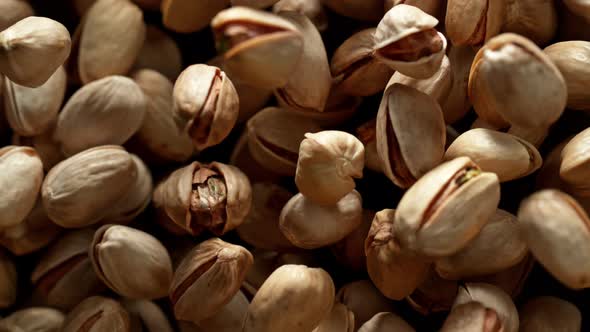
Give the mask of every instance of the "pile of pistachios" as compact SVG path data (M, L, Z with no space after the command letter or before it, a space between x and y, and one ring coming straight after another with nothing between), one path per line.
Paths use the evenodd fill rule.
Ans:
M590 0L0 0L0 332L478 332L577 332L590 330L590 322L582 316L590 307L590 210Z

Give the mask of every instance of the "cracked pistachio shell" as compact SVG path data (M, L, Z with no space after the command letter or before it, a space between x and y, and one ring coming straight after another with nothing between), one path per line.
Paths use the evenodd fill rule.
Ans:
M483 44L493 37L499 34L505 19L506 7L507 0L448 0L446 12L445 25L446 32L453 45L461 46L465 45L478 46Z
M329 315L322 320L319 324L312 332L353 332L355 324L354 323L354 314L351 310L341 303L335 302Z
M590 22L590 2L589 4L587 0L564 0L563 2L571 12L576 14L578 16L583 17L586 21Z
M179 48L174 39L154 25L147 25L146 38L134 64L134 69L151 69L160 73L171 80L175 80L182 70L182 56Z
M60 66L45 83L36 88L30 88L16 84L5 78L4 87L4 112L9 123L14 132L20 135L27 136L39 135L48 130L55 121L62 104L66 90L67 77L64 68Z
M381 20L374 35L374 56L393 69L405 75L420 79L429 78L439 70L446 51L447 41L443 34L435 30L438 20L414 6L400 4L389 10Z
M166 296L171 283L173 271L170 257L165 247L152 235L130 227L119 225L104 225L96 231L88 253L94 269L99 278L110 288L118 294L125 297L135 299L154 299ZM132 278L134 274L141 275L141 278Z
M174 103L174 116L179 129L191 136L194 147L199 151L220 143L228 136L235 124L239 113L239 101L237 93L232 83L227 75L217 67L200 64L196 64L185 69L179 76L174 85L173 95Z
M395 71L372 56L373 54L374 41L373 36L376 30L375 28L369 28L360 31L354 34L346 40L336 50L331 60L331 73L337 83L339 89L342 89L345 93L356 96L369 96L383 91L388 81Z
M584 210L574 198L557 190L547 189L535 193L524 200L519 207L518 215L520 232L536 259L557 279L570 288L575 289L590 287L590 240L590 220Z
M22 332L57 332L61 331L61 327L65 319L65 315L61 311L47 307L31 307L19 310L12 313L3 319L0 320L0 324L9 324L22 329Z
M487 308L479 302L469 302L464 304L456 306L448 315L440 331L441 332L456 332L460 331L477 332L501 332L506 331L503 326L499 316L493 309Z
M122 304L130 316L131 329L132 331L155 332L173 332L174 330L166 315L156 303L148 300L137 300L123 299Z
M309 111L324 112L330 92L332 84L332 79L329 62L322 37L317 29L309 19L302 14L291 11L286 11L279 14L282 17L293 23L301 32L303 37L303 49L301 57L293 73L290 74L286 85L277 88L274 92L278 102L284 108L302 111ZM309 80L309 73L314 73L314 79Z
M140 88L132 79L121 76L109 76L85 85L73 94L67 102L59 115L54 135L55 139L61 144L64 154L72 155L92 147L109 144L120 145L124 143L141 127L147 108L147 99Z
M446 138L446 130L442 112L437 102L430 96L411 87L396 83L387 88L382 98L377 117L376 135L377 151L380 158L383 171L388 178L401 188L408 188L421 177L441 162L443 158Z
M190 158L194 151L194 148L190 136L178 129L175 121L173 109L173 85L171 81L163 75L151 69L142 69L133 73L132 77L144 93L147 103L146 112L141 126L135 135L140 142L152 153L165 160L182 162Z
M397 83L414 88L430 96L441 105L446 100L451 88L452 82L452 74L451 65L448 57L444 56L443 60L440 67L436 73L430 77L425 79L418 79L405 75L400 72L395 72L390 78L387 84L387 87L391 86Z
M361 280L344 284L339 290L336 296L336 301L340 302L346 306L354 315L354 331L358 330L358 328L377 314L381 312L390 312L394 310L393 301L385 297L373 284L370 280Z
M306 133L305 138L300 145L295 180L298 189L305 197L320 205L331 205L335 204L355 188L354 178L361 178L364 166L364 146L354 135L341 131L330 130L316 133Z
M281 175L270 171L253 158L252 154L249 147L249 136L248 129L244 128L242 131L240 136L233 148L230 158L230 164L237 167L245 173L252 183L263 182L268 182L277 183L283 179Z
M499 321L499 326L502 326L497 331L512 332L519 332L519 319L518 312L510 296L501 289L492 285L484 283L467 283L460 287L454 305L454 309L461 305L473 302L481 303L485 308L490 309L495 312ZM493 329L490 331L496 331Z
M37 199L43 180L43 167L42 162L34 148L8 145L0 149L0 228L4 228L17 225L23 221L33 208Z
M263 88L277 88L286 85L298 65L303 53L303 35L295 24L286 19L271 13L245 7L234 7L222 11L212 20L211 25L214 35L218 52L223 54L227 68L235 78L256 87Z
M13 305L17 298L17 291L18 277L16 267L13 261L4 251L0 251L0 308L7 308Z
M302 142L306 133L312 133L322 131L321 127L312 119L297 114L291 113L276 107L268 107L254 115L247 123L248 141L248 146L253 159L258 162L261 166L278 174L288 176L294 176L296 172L297 161L300 143Z
M430 15L437 17L442 7L443 2L439 0L385 0L385 11L389 11L393 7L397 5L404 4L414 6L419 8Z
M490 124L499 128L510 127L509 132L530 142L534 145L539 145L543 140L549 127L560 117L565 108L567 100L567 88L564 78L552 61L531 40L509 32L493 38L482 47L476 55L471 68L468 87L469 97L478 115Z
M343 239L331 246L331 251L339 264L353 271L362 272L366 271L366 259L364 251L364 242L369 232L375 213L374 211L363 209L362 213L361 224L357 227Z
M554 1L548 0L522 0L518 1L506 1L506 15L502 27L502 31L515 33L521 35L530 39L538 45L546 45L555 37L558 26L558 15Z
M427 256L439 257L452 255L460 250L473 240L496 211L500 197L500 187L498 177L494 173L484 172L468 157L459 157L440 165L425 175L406 191L398 205L393 226L396 235L401 246Z
M321 0L322 4L333 11L340 15L355 19L355 20L368 21L378 21L383 16L384 12L383 0Z
M273 183L267 182L260 182L252 184L252 205L248 214L245 218L243 223L236 229L238 235L242 240L256 248L281 251L292 249L294 248L293 244L284 236L279 227L280 214L284 206L294 195L282 187Z
M232 299L239 289L253 261L252 254L245 248L225 242L216 237L199 244L187 254L175 271L169 294L176 318L197 323L212 316ZM203 299L208 299L204 303Z
M79 43L77 53L78 76L84 84L112 75L125 75L132 67L142 48L146 35L146 26L143 19L143 13L139 7L130 1L108 0L98 0L87 11L81 21Z
M116 205L128 192L137 179L138 171L131 155L119 146L100 146L79 153L61 162L50 170L44 181L41 192L44 206L49 217L60 226L67 228L78 228L90 225L98 222L110 213Z
M276 14L282 11L295 11L308 17L313 23L320 32L324 32L328 27L328 18L323 6L322 5L321 0L280 0L274 4L271 10Z
M385 209L376 214L365 243L365 253L367 257L367 270L371 280L375 285L386 297L396 300L401 300L409 295L427 278L430 266L430 262L426 259L402 248L394 227L394 219L396 211L392 209Z
M30 16L23 19L11 26L0 32L0 72L14 83L31 88L38 87L46 82L60 66L64 64L70 53L71 45L70 35L67 29L59 22L43 17Z
M332 206L321 205L312 201L300 193L292 197L283 208L280 217L279 227L284 236L296 246L305 249L314 249L333 244L341 240L351 233L355 228L359 226L362 220L362 199L360 195L357 191L353 190L337 202Z
M242 330L244 332L261 332L282 331L286 332L311 331L325 318L329 315L334 302L335 287L331 277L327 272L320 268L310 268L304 265L294 265L288 264L277 268L262 285L254 297L249 306Z
M261 9L269 7L275 4L278 0L231 0L231 5L234 6L244 6L248 7L259 8Z
M590 93L587 88L590 83L588 77L590 70L587 65L590 54L590 41L573 40L569 41L559 42L551 45L545 48L544 52L560 71L564 78L567 86L568 95L567 106L569 108L579 110L590 110Z
M457 294L459 284L457 281L444 279L432 268L429 272L426 280L420 284L416 290L405 299L413 309L423 315L427 315L444 311L448 312L451 309Z
M239 226L244 220L250 209L252 197L251 186L247 176L236 167L216 162L209 164L202 164L198 162L194 162L189 165L181 168L170 174L164 181L157 185L154 194L154 202L157 207L163 208L172 220L191 234L196 235L207 229L218 235L221 235Z
M382 173L382 169L381 160L378 154L377 148L376 137L377 133L376 130L376 117L356 128L356 136L363 144L365 148L365 167L374 172Z
M29 254L38 250L46 246L56 238L61 233L61 228L49 219L44 209L41 198L38 197L35 205L26 218L20 223L0 230L0 244L15 255L19 256Z
M458 280L480 275L487 275L499 272L517 264L528 254L528 247L524 241L520 236L516 216L513 215L503 210L498 209L474 240L458 252L453 255L441 258L435 262L436 270L439 275L445 279Z
M468 85L470 68L476 53L477 52L467 45L466 47L452 46L448 52L448 56L450 64L452 82L449 93L445 100L440 103L446 123L452 124L463 118L471 109L471 103L468 96Z
M212 316L196 323L199 329L199 332L231 332L240 331L248 309L249 301L241 290L238 291L227 304L226 304L216 313Z
M590 129L585 129L572 138L563 148L561 152L561 162L559 170L560 178L569 185L569 190L576 194L587 197L590 190L590 186L588 184L588 179L590 179L590 158L588 158L588 154L590 151Z
M389 312L381 312L372 317L371 319L362 325L358 331L361 332L385 332L389 331L404 332L415 332L415 329L399 316L393 313Z
M93 296L84 300L68 313L61 331L64 332L97 332L106 331L129 332L131 327L129 314L118 301L108 298L100 296Z
M165 27L176 32L183 33L189 33L198 31L208 26L214 17L216 15L230 4L230 0L208 0L204 1L182 0L163 0L161 4L161 9L163 17L163 23Z
M27 17L34 15L34 10L31 6L28 1L24 0L5 0L0 3L0 31L4 30L8 28L19 21Z
M542 163L542 157L536 148L531 144L524 140L509 134L482 128L470 130L460 135L448 148L444 155L445 160L450 160L462 156L470 157L483 171L496 173L501 182L517 179L528 175L534 172L540 168Z
M569 332L577 332L581 331L582 321L582 316L580 310L573 304L567 301L551 296L540 296L527 301L520 310L520 332L534 332L539 331L556 332L560 331Z
M87 228L66 233L50 246L41 258L31 274L31 281L35 288L34 297L39 303L67 311L71 309L83 300L104 290L104 286L93 270L88 254L88 249L94 236L94 230Z

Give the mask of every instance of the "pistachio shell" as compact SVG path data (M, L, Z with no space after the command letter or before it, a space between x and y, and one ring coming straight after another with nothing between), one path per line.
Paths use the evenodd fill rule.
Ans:
M559 172L560 178L570 186L570 191L587 196L586 193L589 188L587 184L587 180L590 175L589 166L590 159L587 158L590 139L590 130L587 129L582 131L572 138L563 148L561 152L560 165Z
M29 16L34 16L34 10L30 4L25 0L7 0L0 3L0 31L4 30L8 28L17 22Z
M171 80L176 80L182 69L182 56L179 48L175 41L167 34L154 25L147 25L146 38L134 64L134 69L151 69L157 71Z
M166 315L156 303L146 300L132 300L126 299L121 303L130 315L132 330L141 329L141 331L150 332L173 332L174 330Z
M506 1L506 15L505 20L502 26L502 31L515 33L521 35L530 39L538 45L545 45L555 37L558 26L558 15L555 3L549 0L540 1L536 0L523 0L519 1Z
M383 312L377 314L372 318L360 327L359 332L384 332L388 331L411 332L415 332L415 329L412 327L399 316L393 313L389 312Z
M483 44L493 37L500 33L506 12L506 0L449 0L447 6L445 24L446 31L453 45L471 45L475 46Z
M344 305L340 303L335 302L329 315L320 322L320 324L311 332L353 332L355 324L354 323L354 316L353 312Z
M278 13L282 11L295 11L306 16L313 22L317 29L321 32L325 31L328 27L328 18L323 6L320 0L280 0L274 4L272 9L274 13Z
M382 172L382 166L381 160L378 154L377 148L376 137L377 133L376 126L376 118L368 121L356 128L356 135L358 139L362 142L365 148L365 167L374 172Z
M358 20L367 21L378 21L384 14L383 0L320 0L324 5L338 14Z
M34 148L42 162L44 171L47 172L58 163L65 159L65 158L58 143L54 139L53 135L55 126L53 122L49 130L39 135L28 137L16 135L13 135L12 140L12 144L22 146L28 146Z
M520 331L524 332L545 331L581 331L582 321L582 316L580 310L573 304L567 301L551 296L539 296L528 301L520 310Z
M12 260L4 251L0 251L0 308L7 308L11 306L16 302L17 298L17 288L18 278L16 267Z
M590 94L587 89L588 83L588 75L587 59L590 58L590 42L586 41L573 41L558 42L545 48L544 52L560 71L564 78L567 86L568 95L567 108L586 110L590 108Z
M278 174L270 171L255 160L250 151L249 144L249 137L248 128L244 128L239 138L233 148L230 158L230 164L237 167L245 173L252 183L261 182L271 182L275 183L281 180L282 177Z
M406 300L414 310L424 315L445 311L450 312L458 291L459 282L452 280L443 279L433 268L429 271L428 276L424 282L422 282L416 290L406 298Z
M244 319L247 313L249 302L243 292L239 290L226 305L223 306L217 313L210 317L197 323L196 324L201 332L230 332L239 331L242 327Z
M98 296L94 296L86 299L77 306L67 315L61 331L66 332L71 332L86 331L90 332L109 331L128 331L130 328L130 320L128 312L123 308L119 302L105 297Z
M521 292L535 264L535 260L530 253L517 264L505 270L489 275L470 278L468 281L475 282L481 282L494 285L500 288L514 299L517 299Z
M20 328L24 332L31 332L35 331L42 332L57 332L61 331L61 327L65 319L65 315L61 311L46 307L30 307L25 309L21 309L12 313L0 321L1 324L8 324Z
M479 302L469 302L457 306L452 310L441 328L440 332L468 331L473 332L497 332L504 331L502 324L498 315L493 309L487 308Z
M228 6L231 0L209 0L203 1L181 0L163 0L161 4L161 9L163 16L163 23L165 27L174 31L182 33L188 33L197 31L203 29L209 24L216 14Z
M366 322L372 318L377 314L381 312L389 312L394 310L394 302L385 297L373 284L370 280L360 280L344 284L339 290L336 296L336 300L340 302L353 312L354 316L354 329L355 331Z
M469 73L476 51L469 47L463 47L453 46L448 53L448 56L452 73L451 75L452 81L451 88L445 101L441 102L441 106L446 124L453 124L465 116L471 110L471 103L468 96L468 89Z

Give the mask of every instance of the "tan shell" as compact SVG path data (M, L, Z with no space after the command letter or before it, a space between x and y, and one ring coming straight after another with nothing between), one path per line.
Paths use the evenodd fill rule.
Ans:
M12 306L16 302L17 298L17 291L18 277L16 267L12 260L4 251L0 251L0 282L2 283L2 287L0 289L0 308L7 308Z
M143 20L143 14L140 8L131 1L105 0L98 0L88 10L82 19L77 62L78 62L78 73L82 82L87 83L112 75L125 75L133 66L146 38L146 26Z
M102 146L84 151L69 158L56 165L47 175L42 188L43 203L49 217L60 226L68 228L78 228L97 223L112 211L113 206L123 198L137 178L138 170L130 154L118 146Z
M337 13L344 16L363 21L377 21L382 17L384 13L383 0L321 0L322 4Z
M72 155L92 147L109 144L120 145L126 142L140 127L143 121L147 106L147 101L140 87L131 79L121 76L110 76L85 85L72 95L59 115L54 135L56 140L62 145L62 151L67 155Z
M352 311L344 305L340 303L335 302L329 315L323 319L320 323L312 332L353 332L355 324L354 323L354 315Z
M333 206L325 206L315 203L304 196L300 193L291 198L283 208L280 217L280 230L289 241L298 247L306 249L314 249L336 243L352 232L355 228L359 226L362 220L362 199L359 193L354 190L346 195Z
M261 182L268 182L277 183L282 177L280 175L270 171L254 159L249 147L249 138L248 129L244 128L239 138L233 147L230 157L230 164L237 167L245 173L252 183Z
M67 29L59 22L43 17L30 16L19 21L5 30L0 31L0 71L13 82L20 85L33 88L44 84L65 61L69 57L71 46L70 34Z
M123 306L130 315L131 320L132 332L139 328L146 332L173 332L174 330L168 318L161 308L154 302L146 300L134 300L124 299L122 303Z
M441 106L446 124L453 124L465 116L471 110L471 103L468 96L468 89L469 73L476 51L468 46L462 47L454 46L449 49L448 56L451 70L452 84L448 95L445 101L441 102Z
M557 5L552 1L524 0L519 1L506 1L506 15L505 20L502 26L502 31L515 33L521 35L530 39L538 45L545 45L551 41L555 36L558 28L558 13L556 9Z
M173 81L176 79L182 70L182 56L179 48L175 41L167 34L154 25L147 25L146 38L134 64L134 69L151 69L160 73Z
M564 78L567 86L568 95L567 108L585 110L590 108L590 94L587 88L589 83L588 78L590 74L586 59L590 58L590 42L586 41L581 41L574 40L570 41L560 42L551 45L544 49L544 52L560 71Z
M25 309L21 309L13 312L5 318L1 320L2 324L6 324L23 329L18 331L38 331L55 332L60 331L62 325L65 319L65 315L60 311L52 308L42 307L30 307Z
M161 4L161 9L163 17L163 23L165 27L174 31L182 33L188 33L197 31L203 29L209 24L216 14L228 6L231 0L209 0L203 1L181 0L163 0Z
M303 265L283 265L272 273L257 292L249 306L242 330L246 332L297 331L312 331L324 318L328 316L333 305L335 289L333 281L327 272L319 268L309 268ZM315 301L310 301L311 297Z
M377 117L376 137L377 151L381 160L382 169L386 176L398 186L404 188L408 188L418 179L440 163L443 159L446 136L445 125L441 109L437 102L431 97L411 87L396 83L387 89L382 99Z
M192 321L196 323L212 316L220 309L229 302L238 291L245 277L247 271L252 264L253 258L249 251L242 247L225 242L217 238L213 238L198 245L190 252L186 256L176 269L170 290L170 298L176 319ZM197 306L200 310L194 310ZM206 297L207 301L203 301Z
M569 190L581 195L586 196L590 188L587 183L589 176L590 178L588 153L590 146L590 129L585 129L572 138L563 148L560 159L559 174L560 178L570 186Z
M29 16L34 16L34 10L28 1L22 0L7 0L0 3L0 31L4 30L8 28L17 22Z
M588 256L590 252L590 227L590 220L582 207L570 196L556 190L548 189L537 192L530 196L521 203L518 213L521 234L537 260L557 279L568 287L575 289L590 287L590 260Z
M404 195L398 204L393 227L401 246L418 252L424 255L436 257L447 256L456 253L473 240L496 211L500 196L500 189L498 177L494 173L482 172L477 165L467 157L460 157L442 164L425 175L412 186ZM475 172L470 176L469 171ZM455 222L461 220L460 225Z
M543 161L541 156L537 149L531 144L522 139L509 134L482 128L470 130L460 135L449 147L445 153L445 160L450 160L462 156L470 157L483 171L496 173L501 182L517 179L528 175L534 172L540 168Z
M382 312L377 314L372 318L360 327L359 332L384 332L388 331L405 332L415 332L415 329L411 326L399 316L393 313L389 312Z
M384 296L373 284L370 280L361 280L344 284L339 290L335 299L343 304L354 313L354 319L355 331L366 322L380 312L390 312L394 310L394 302Z
M449 0L447 4L445 23L446 32L453 45L461 46L466 45L477 46L483 44L493 37L500 33L506 14L506 6L507 0Z
M471 331L476 332L497 332L504 331L504 328L497 313L493 309L487 308L479 302L469 302L457 306L449 313L440 331L441 332Z
M471 278L469 278L469 281L474 282L482 282L494 285L500 288L514 299L517 299L521 292L534 266L536 261L533 256L529 253L521 262L505 270L490 275Z
M92 296L83 301L71 311L67 315L61 331L66 332L71 332L86 331L90 332L109 331L128 331L130 328L130 318L128 312L123 308L119 302L102 296Z
M582 316L580 311L574 304L556 297L548 296L540 296L532 299L525 303L520 310L520 332L532 332L545 330L550 331L581 331L582 323Z
M239 331L242 327L243 322L247 313L249 301L241 290L238 291L227 304L222 307L219 311L212 316L204 320L200 321L195 324L199 327L199 332L230 332Z
M48 130L55 121L62 104L66 90L67 77L63 67L59 67L47 81L42 85L36 88L30 88L16 84L5 78L4 87L4 111L7 119L13 131L20 135L27 136L39 135Z
M275 14L284 11L295 11L306 16L313 22L317 29L321 32L327 30L328 26L328 18L323 6L322 5L321 0L280 0L273 5L272 10Z
M405 299L411 307L422 315L427 315L434 313L446 311L450 311L456 297L458 290L459 282L451 280L444 279L437 273L433 267L429 272L426 280L420 284L416 290Z

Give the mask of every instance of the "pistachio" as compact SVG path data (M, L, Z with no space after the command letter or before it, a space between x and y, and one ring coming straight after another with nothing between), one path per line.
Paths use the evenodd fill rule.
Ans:
M4 30L8 28L12 25L21 20L27 17L34 15L34 10L30 4L25 0L5 0L0 5L0 31Z
M573 304L567 301L555 297L547 296L539 296L528 301L520 310L520 331L524 332L543 331L581 331L582 321L582 316L580 310Z
M7 324L15 326L19 328L24 332L57 332L61 331L61 327L65 319L65 315L61 311L46 307L30 307L30 308L18 310L12 313L5 318L0 320L0 324Z
M175 41L167 34L154 25L147 25L146 34L146 38L133 66L136 69L151 69L160 73L171 80L176 80L182 69L182 56L179 48Z
M353 190L332 206L326 206L320 205L312 201L300 193L291 198L283 208L280 217L280 227L281 231L289 241L298 247L308 249L313 249L333 244L341 240L353 231L361 222L362 204L362 199L359 193Z
M81 22L77 59L78 73L82 83L89 83L113 75L125 75L133 66L145 40L146 32L146 26L143 20L143 14L140 8L131 1L105 0L97 0L87 11Z
M506 7L507 0L449 0L447 6L445 24L446 31L453 45L461 46L464 45L478 46L483 44L493 37L499 34L505 19Z
M511 0L506 2L506 15L502 27L502 31L515 33L521 35L530 39L538 45L544 45L553 39L556 34L558 25L558 16L555 3L552 1L525 0L515 1Z
M131 327L129 315L119 302L109 298L98 296L93 296L84 300L71 311L67 315L62 328L61 332L87 332L114 331L129 332Z
M536 148L531 144L524 140L509 134L482 128L467 131L458 137L449 147L445 153L445 159L450 160L462 156L470 157L483 171L496 173L501 182L517 179L528 175L539 169L542 163L542 157Z
M49 18L30 16L19 21L4 30L0 30L0 72L13 82L20 85L33 88L43 85L65 61L70 54L71 42L68 30L60 23Z
M355 324L354 323L354 316L353 312L344 305L340 303L335 302L329 315L320 322L320 324L311 332L353 332Z
M0 251L0 308L7 308L11 306L16 302L17 298L17 283L18 283L16 266L12 260L4 251Z
M88 250L95 231L91 229L83 229L66 233L49 247L33 270L31 280L35 288L34 297L37 302L64 310L69 310L88 297L104 290L104 286L93 270L88 254Z
M457 294L459 285L457 281L443 279L433 268L429 271L428 276L424 282L422 282L416 290L406 298L406 300L414 310L424 315L445 311L450 311Z
M0 149L0 186L0 223L0 228L4 228L17 225L23 221L33 208L42 184L43 178L43 168L41 160L35 150L29 147L10 146L6 146Z
M447 41L443 34L433 28L439 23L437 19L425 13L417 7L401 4L390 9L381 20L374 35L374 56L395 70L405 75L420 79L425 79L430 77L438 71L441 65L447 45Z
M520 294L535 264L535 260L530 253L517 264L505 270L489 275L470 278L467 281L476 282L482 282L494 285L500 288L514 299L516 299Z
M314 202L323 205L334 205L355 188L354 178L361 178L364 165L364 148L362 143L353 135L340 131L322 131L314 134L310 133L305 134L305 138L300 145L295 178L295 182L298 188L303 195Z
M250 209L252 197L250 183L247 177L236 167L215 162L208 165L194 162L189 165L175 171L156 187L154 194L154 201L157 207L163 208L173 221L193 235L197 235L205 229L211 230L214 234L221 235L239 226L244 220Z
M363 21L378 21L383 15L384 11L383 0L321 0L322 4L340 15Z
M339 290L336 296L336 301L338 301L345 305L354 315L354 332L365 323L377 314L381 312L388 312L393 311L394 307L393 302L382 295L380 291L376 288L370 280L360 280L344 284Z
M480 332L501 332L505 330L497 313L493 309L487 308L479 302L469 302L457 306L451 311L440 331L441 332L455 332L459 331Z
M356 271L366 271L366 259L364 251L364 242L369 232L375 212L371 210L363 209L362 213L361 224L357 227L343 239L331 246L331 252L335 257L339 264L346 267L351 270Z
M165 27L174 31L182 33L188 33L197 31L206 27L218 12L229 6L230 0L214 0L200 1L196 2L191 0L163 0L161 4L161 9L163 17L163 23Z
M441 102L441 106L446 124L452 124L463 118L471 110L471 103L468 96L468 85L470 68L476 53L471 47L464 47L454 46L449 49L448 55L451 71L452 84L446 100Z
M252 264L253 258L249 251L242 247L225 242L217 238L212 238L196 246L192 251L188 253L175 271L169 295L174 309L175 318L197 323L212 316L232 299L239 289L245 277L247 271ZM194 310L195 306L199 306L199 310ZM206 297L207 301L203 302Z
M132 331L139 330L137 331L154 332L172 332L174 331L167 317L160 307L152 301L144 300L132 300L126 299L121 303L130 315L130 322L132 327Z
M572 138L563 148L561 152L561 162L559 170L560 177L569 187L569 191L585 197L587 196L590 188L587 184L587 180L590 175L588 164L590 161L587 156L589 146L588 142L590 139L590 130L587 129L582 131Z
M376 137L377 151L382 162L382 168L387 177L399 187L408 188L422 176L440 163L443 157L446 137L445 125L441 109L437 102L431 97L411 87L396 83L386 89L380 105L377 117Z
M258 332L281 331L289 332L302 331L312 331L324 318L328 316L333 305L335 289L334 284L329 274L320 268L309 268L303 265L283 265L275 270L264 283L258 291L249 306L242 330L246 332ZM300 310L303 306L307 310ZM313 301L308 301L313 298Z
M70 97L59 115L54 135L56 140L61 144L63 152L67 155L72 155L92 147L110 144L120 145L124 143L140 128L146 112L147 101L140 87L131 79L121 76L109 76L85 85Z
M175 82L173 94L174 102L174 114L178 126L192 138L193 144L197 150L202 150L208 147L218 144L225 139L235 124L238 116L239 108L239 102L237 93L232 83L224 72L216 67L200 64L189 66L183 71Z
M47 81L42 85L36 88L30 88L16 84L5 78L4 87L4 108L6 117L11 127L17 134L25 136L32 136L41 134L49 129L56 119L64 98L67 80L65 70L60 66Z
M264 167L253 157L249 147L249 135L248 128L244 128L239 138L233 148L230 158L230 164L238 168L244 172L252 183L261 182L271 182L276 183L282 179L281 175L270 171Z
M582 207L570 196L557 190L547 189L535 193L524 200L521 204L518 212L518 216L521 234L535 257L554 277L567 286L574 289L590 287L590 266L587 262L590 251L588 238L590 234L590 220Z
M439 257L452 255L460 250L473 240L495 212L497 208L500 196L500 188L498 178L495 174L482 171L470 158L460 157L442 164L425 175L412 186L404 195L398 205L393 226L397 238L401 246L428 256Z
M391 299L400 300L411 294L427 277L430 265L430 262L426 259L402 248L395 232L394 220L395 210L389 209L380 211L376 214L365 243L365 253L367 257L367 271L372 281L379 290L387 297ZM404 278L397 277L404 274Z
M360 327L359 332L384 332L386 331L413 332L416 330L396 314L389 312L382 312L377 314L372 318Z
M590 95L586 88L588 83L586 78L588 69L585 65L587 63L586 59L590 58L590 42L586 41L572 41L559 42L551 45L545 48L544 52L557 67L563 76L566 82L568 94L567 107L572 109L583 110L590 109Z
M15 134L12 138L12 144L22 146L28 146L34 148L43 164L43 168L46 173L58 163L65 159L60 146L53 137L55 125L55 121L48 130L39 135L29 137L21 136Z
M321 0L280 0L273 5L272 9L275 14L284 11L295 11L308 17L313 23L320 32L327 30L328 26L328 18L326 13L322 5Z
M227 304L224 305L217 313L210 317L195 324L199 327L200 332L230 332L239 331L242 327L244 319L247 313L249 302L245 295L239 289L238 291Z
M234 7L222 11L212 20L211 25L215 37L217 50L224 55L226 65L229 71L238 79L253 86L263 88L275 88L283 86L289 81L291 75L296 69L303 52L303 36L296 25L286 19L276 15L262 11L244 7Z

